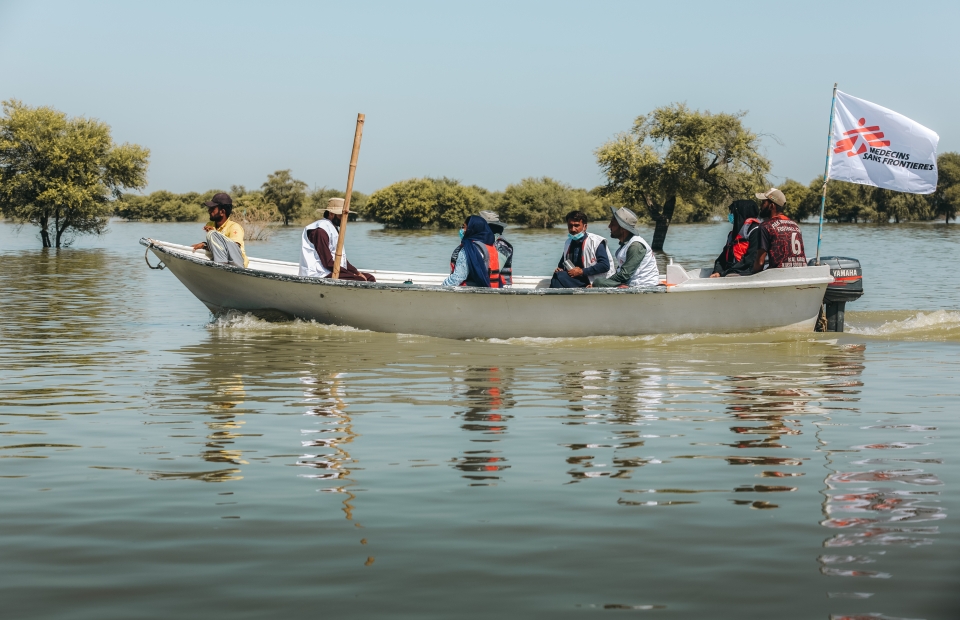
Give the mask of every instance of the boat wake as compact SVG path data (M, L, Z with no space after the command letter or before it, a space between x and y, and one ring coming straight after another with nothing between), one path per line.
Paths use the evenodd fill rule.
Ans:
M874 337L894 339L939 341L960 341L960 311L938 310L929 313L909 311L891 312L876 312L852 313L847 315L846 331L851 334Z
M723 334L691 333L626 336L610 336L558 338L535 337L471 339L471 341L506 345L556 348L579 347L592 343L608 348L629 348L671 345L690 342L699 344L758 345L803 341L836 344L841 334L786 332L761 332ZM939 310L930 312L906 311L875 311L847 313L845 335L890 340L960 342L960 311ZM206 325L207 329L231 333L282 332L314 332L333 335L350 333L373 334L369 331L346 326L329 325L298 319L287 321L269 321L248 313L230 312L216 317ZM397 335L403 341L411 339L420 340L428 337Z
M513 345L561 348L570 347L575 348L587 345L597 345L607 349L635 349L639 347L667 346L683 343L736 345L741 344L755 346L795 342L796 341L836 345L837 341L833 334L825 334L767 331L723 334L709 333L695 333L661 334L629 336L607 336L560 338L526 337L503 339L492 338L481 340L489 343Z
M250 313L244 313L232 311L215 317L205 326L209 329L216 330L245 331L308 331L329 332L364 332L368 331L346 326L328 325L319 323L315 321L306 321L299 319L287 321L269 321L258 317Z

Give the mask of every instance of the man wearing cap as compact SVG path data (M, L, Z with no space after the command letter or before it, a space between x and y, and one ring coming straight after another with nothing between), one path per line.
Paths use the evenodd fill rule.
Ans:
M502 238L503 233L505 229L505 224L499 220L498 213L490 211L483 210L478 213L487 223L494 235L495 239L494 245L497 251L499 259L501 282L502 286L512 286L512 266L513 246L506 240ZM457 259L463 247L462 243L456 247L451 256L451 274L455 269Z
M807 265L801 231L798 225L782 213L785 205L785 196L778 188L771 188L767 192L755 194L761 201L760 217L764 220L760 226L760 248L754 268L755 273L768 268L803 267Z
M651 287L660 285L660 276L654 255L649 245L639 234L637 214L624 207L617 209L611 208L613 216L609 225L611 236L621 243L615 255L616 272L608 278L597 277L588 287L604 288Z
M344 198L331 198L321 219L307 225L303 231L298 275L307 277L326 278L332 275L344 204ZM348 261L344 249L341 259L341 268L338 279L343 280L375 282L375 277L368 273L362 273Z
M230 219L233 207L232 200L228 194L220 192L214 195L212 199L203 204L208 208L210 220L204 227L206 234L206 241L192 246L194 250L210 250L214 263L225 263L240 267L248 267L248 262L244 247L244 230L240 224Z

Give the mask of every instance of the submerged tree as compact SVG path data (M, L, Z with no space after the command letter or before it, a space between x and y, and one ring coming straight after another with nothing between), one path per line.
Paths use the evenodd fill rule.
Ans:
M50 107L28 107L16 99L2 103L4 115L0 120L0 213L14 221L39 225L43 247L60 246L68 242L70 234L103 233L112 212L111 198L119 198L125 188L136 189L145 187L149 150L134 144L114 145L109 126L95 119L71 118Z
M934 213L938 216L944 217L945 223L949 223L950 219L955 219L960 209L960 153L952 152L945 152L937 157L938 171L938 182L936 190L930 199Z
M745 113L732 114L692 111L684 104L673 104L655 110L648 115L638 117L629 133L620 134L594 151L598 162L607 180L600 193L620 199L634 211L647 213L656 225L651 248L661 251L679 199L693 204L703 200L713 204L749 194L763 186L765 177L770 168L770 161L759 153L760 143L758 136L743 126L741 120Z
M332 189L325 186L310 193L307 200L308 210L308 216L312 211L313 217L321 217L327 206L330 198L345 198L345 192L340 190ZM361 218L365 219L367 217L366 208L368 196L358 191L354 190L351 194L349 220L354 221Z
M164 190L159 190L147 195L125 194L115 204L114 214L127 220L164 221L189 222L207 218L207 213L202 204L199 194L192 192L181 194L177 194Z
M436 179L422 178L402 181L392 184L373 193L368 199L365 217L394 228L416 229L437 225L441 228L457 228L471 215L488 207L485 197L478 190L471 186L464 186L455 180L447 178Z
M547 177L522 179L520 183L509 185L500 197L496 207L502 220L514 224L540 228L547 228L564 223L565 214L574 210L582 210L592 220L602 219L609 216L609 211L604 212L600 199L581 189L575 189L570 186Z
M288 226L292 221L298 219L301 215L306 196L307 184L301 180L293 179L290 169L277 171L269 175L267 181L262 186L264 199L269 203L274 205L282 217L284 226Z

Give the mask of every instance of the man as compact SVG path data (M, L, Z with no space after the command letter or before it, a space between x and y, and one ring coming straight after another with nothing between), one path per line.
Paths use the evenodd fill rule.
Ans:
M550 288L582 288L588 286L598 277L610 277L614 275L613 258L603 237L587 231L588 221L586 214L576 209L565 216L568 230L568 235L560 260L551 280Z
M768 268L803 267L807 265L801 231L798 225L782 213L785 205L785 196L778 188L772 188L764 193L757 193L756 197L761 200L760 217L764 220L760 227L760 248L753 271L758 272Z
M637 214L624 207L617 209L611 208L613 216L609 225L611 236L621 243L616 255L616 272L608 278L596 277L588 287L601 288L653 287L660 285L660 276L654 255L649 245L639 234Z
M203 204L208 208L210 220L204 227L206 234L206 242L199 243L192 246L193 250L210 250L214 263L225 263L244 268L248 266L248 260L245 253L244 244L244 230L240 224L230 219L233 207L232 200L228 194L220 192L214 195L212 199Z
M306 226L303 232L299 268L299 275L307 277L326 278L332 275L344 204L344 198L331 198L321 219ZM341 267L338 279L343 280L375 282L374 276L368 273L362 273L348 262L345 249L341 257Z
M486 221L495 238L494 245L498 254L500 268L499 273L501 286L512 286L512 258L514 250L512 245L502 237L506 225L499 220L498 214L492 211L482 210L477 214ZM455 269L458 257L463 247L462 243L456 247L451 256L451 274Z

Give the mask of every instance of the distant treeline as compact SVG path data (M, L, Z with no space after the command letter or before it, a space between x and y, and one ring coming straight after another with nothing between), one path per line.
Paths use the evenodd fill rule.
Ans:
M839 222L889 222L926 221L941 219L947 221L956 217L960 206L960 153L946 152L937 157L939 179L936 192L928 195L909 194L867 186L831 180L828 186L824 211L825 220ZM787 199L788 214L795 219L819 217L822 192L822 176L805 185L789 179L780 186Z
M233 185L228 189L212 189L203 193L191 192L180 194L159 190L146 195L125 193L115 202L114 215L129 220L190 222L206 220L208 215L203 203L210 200L214 194L226 191L232 197L237 218L279 222L286 224L315 219L330 198L346 196L344 192L324 187L310 192L305 183L291 177L290 170L281 170L270 175L260 189L248 190L244 185ZM351 211L358 215L363 213L367 199L367 195L354 191L351 200Z
M497 192L447 178L415 178L394 183L367 196L355 191L351 197L351 215L396 228L456 228L468 216L484 209L498 212L501 219L511 225L544 228L562 225L565 213L580 209L593 221L608 220L608 206L629 206L644 222L654 224L651 247L662 251L670 224L707 221L717 216L724 217L731 200L751 197L770 186L771 161L764 155L760 137L743 124L744 113L715 113L691 109L682 103L673 103L636 117L630 129L617 134L593 151L605 183L590 190L577 188L547 177L523 179ZM149 150L134 144L114 145L108 125L94 119L71 117L48 106L32 107L14 99L0 103L0 216L16 223L37 225L43 247L66 247L76 235L103 233L112 215L131 220L164 221L203 221L208 215L203 205L215 192L177 194L161 190L145 195L137 193L146 185ZM837 182L828 187L825 215L828 220L851 222L901 222L914 220L955 219L960 207L960 154L949 152L938 157L939 179L935 194L920 196ZM277 225L299 224L320 217L329 199L344 193L327 187L311 190L288 169L271 173L258 189L231 186L235 214L250 239L265 239ZM786 213L797 220L819 215L820 178L807 185L788 179L778 184L787 197Z
M456 228L469 216L481 210L496 211L502 220L516 226L546 228L564 224L564 214L580 209L593 221L607 221L610 211L605 205L615 203L600 197L598 189L590 190L575 188L547 177L524 179L502 191L491 191L476 185L467 185L450 178L419 178L397 182L368 195L354 191L351 200L351 218L377 222L393 228L417 229L426 228ZM128 220L189 222L206 220L208 212L202 204L218 192L226 191L232 196L237 219L244 219L251 211L274 222L289 224L312 221L321 215L330 198L344 196L345 192L324 187L309 192L304 182L291 178L288 170L273 173L260 189L251 191L238 184L228 189L212 189L203 193L191 192L180 194L159 190L146 195L128 193L115 203L115 215ZM701 202L688 204L680 200L673 221L682 223L706 221L723 209Z

